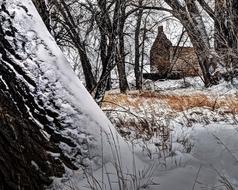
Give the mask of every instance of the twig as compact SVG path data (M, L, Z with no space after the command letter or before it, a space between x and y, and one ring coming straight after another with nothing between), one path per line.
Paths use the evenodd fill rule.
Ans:
M200 165L200 166L196 175L196 176L193 186L192 190L195 190L195 188L199 175L200 171L202 167L202 165Z

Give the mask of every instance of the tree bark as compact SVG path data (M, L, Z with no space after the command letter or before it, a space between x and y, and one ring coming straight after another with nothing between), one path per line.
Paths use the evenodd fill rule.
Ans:
M238 26L237 28L238 20L238 2L234 0L226 0L228 1L220 0L215 0L215 11L203 0L198 0L198 1L202 7L214 21L214 46L217 54L220 60L224 63L222 66L224 71L219 75L224 79L229 81L238 75L237 73L238 65L237 66L238 58L237 46L238 38Z
M137 13L137 22L135 32L135 63L134 70L136 82L136 88L137 90L141 90L142 88L142 63L140 63L140 35L141 25L143 13L143 9L140 9ZM139 6L142 6L142 0L139 1Z
M72 168L77 169L68 158L62 152L62 151L56 143L56 141L62 140L71 146L74 144L68 139L63 137L55 132L51 127L52 123L45 117L48 115L55 118L55 124L59 122L57 119L57 112L47 111L41 108L35 100L35 98L29 89L28 85L36 87L36 83L32 80L16 62L24 60L15 52L15 48L8 42L7 38L16 37L17 29L13 27L11 20L7 18L3 15L5 14L10 17L10 14L6 8L4 3L2 1L0 11L0 19L5 21L0 23L0 52L1 56L0 61L0 141L0 189L4 190L15 189L43 189L44 185L49 185L52 181L49 177L62 177L65 171L63 163ZM43 130L47 131L52 137L49 141L44 135ZM49 152L53 152L61 155L58 159L54 158ZM9 27L7 30L3 29L3 24L8 21ZM33 118L37 119L45 127L43 128Z
M223 0L216 0L215 3L215 17L217 18L217 22L215 22L215 46L218 51L221 49L228 48L237 48L237 37L238 29L237 25L238 21L237 22L238 14L238 9L237 11L238 6L236 1L230 0L225 1Z
M97 85L96 86L95 91L95 95L94 97L97 103L100 105L103 98L107 89L111 88L111 79L110 77L111 71L114 67L114 63L116 47L116 32L112 21L111 20L109 10L107 6L107 1L105 0L101 0L97 2L100 9L100 12L97 13L96 22L100 32L100 50L102 65L102 72L99 80Z
M238 25L237 27L238 21L238 5L237 1L229 0L225 1L221 0L216 0L215 3L215 17L216 19L214 23L215 23L215 48L218 53L222 58L223 56L224 61L226 64L225 66L227 70L233 70L238 68L238 63L237 65L238 57Z
M120 0L118 1L117 1L115 10L114 21L115 27L117 31L119 42L117 43L118 45L117 49L116 62L118 70L119 78L119 87L121 92L124 93L129 89L126 73L125 62L125 53L124 34L124 29L126 18L126 12L125 14L126 8L126 1L124 0Z
M128 84L126 76L125 67L125 61L124 38L124 33L123 33L125 21L125 6L124 1L115 1L115 6L113 10L113 16L111 19L109 11L110 10L107 6L107 0L101 0L97 2L101 12L97 14L98 18L96 19L99 29L101 37L100 46L101 55L102 63L102 73L99 81L96 87L95 98L96 102L100 105L103 98L106 90L110 81L110 74L112 69L116 66L118 70L119 76L119 84L121 92L125 92L128 88Z

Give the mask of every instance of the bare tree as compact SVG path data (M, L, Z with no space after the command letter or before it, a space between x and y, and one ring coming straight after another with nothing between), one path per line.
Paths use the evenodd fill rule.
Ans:
M214 10L203 0L198 0L203 9L204 9L213 20L214 22L214 26L215 30L214 35L215 49L217 53L223 61L224 62L224 66L227 72L223 74L223 77L228 80L232 79L233 76L237 75L237 68L238 54L237 50L238 46L238 26L237 28L238 20L238 5L237 1L229 0L225 1L219 0L215 0L214 2L215 6Z
M142 8L140 8L138 12L137 13L137 18L135 32L135 63L134 70L136 82L136 89L138 89L138 90L142 89L142 64L140 58L140 34L142 21L143 13L144 12ZM138 5L139 7L142 7L143 3L143 0L139 0Z
M77 50L80 56L81 64L83 69L86 85L86 87L90 93L94 88L96 84L96 80L95 79L92 71L92 67L87 53L86 46L85 42L81 39L79 34L80 28L78 28L77 23L76 25L75 19L71 12L71 7L65 3L67 2L63 0L56 0L58 1L53 1L51 2L54 7L55 12L52 13L52 18L55 22L59 22L69 36L70 43L72 43ZM59 12L60 16L56 14Z
M111 70L117 67L120 91L124 93L129 88L126 73L126 62L129 56L133 57L134 70L136 81L136 88L141 90L142 78L142 68L145 53L145 44L143 39L146 39L146 32L143 33L143 38L141 41L141 27L145 9L152 9L160 11L166 11L172 15L180 21L189 37L199 61L205 85L208 86L218 83L221 77L225 76L228 70L230 71L236 67L237 51L237 3L231 0L224 2L220 0L214 0L215 8L211 8L206 0L186 0L182 1L176 0L165 0L167 6L161 1L145 1L121 0L117 1L113 0L89 1L68 0L66 1L58 0L56 1L50 1L56 8L60 12L50 11L54 21L60 23L61 27L53 24L51 27L53 31L57 31L55 37L59 44L63 42L69 46L76 48L79 53L85 77L86 85L95 98L100 102L103 98L105 91L111 89ZM100 63L100 74L98 78L95 76L93 67L94 63L90 56L91 51L90 42L92 41L87 41L88 36L94 36L98 43L92 52L99 55L97 62ZM213 19L215 27L215 36L214 34L215 49L213 45L205 24L202 9ZM129 38L133 39L135 51L128 51L125 40ZM124 30L129 24L131 15L136 18L133 24L135 27L129 32ZM88 18L79 22L84 13L89 14ZM77 6L78 12L76 10Z
M116 6L118 10L116 10L117 12L117 18L114 19L118 19L117 29L118 33L118 38L119 40L117 49L116 62L118 70L119 76L119 86L122 93L125 93L128 88L128 84L126 76L125 65L125 59L126 53L125 55L124 38L124 28L127 16L126 14L126 10L127 4L126 0L118 0L116 4Z
M60 45L61 41L73 43L73 44L77 49L80 56L85 78L87 88L94 96L97 102L101 102L106 90L110 89L111 84L110 75L113 68L117 67L117 69L119 74L120 88L123 93L128 89L128 85L125 70L125 61L124 38L124 28L126 17L125 13L126 5L126 1L107 1L105 0L93 2L88 1L82 2L69 0L68 6L65 1L56 1L52 2L57 11L51 13L55 22L61 24L61 27L52 27L58 30L63 27L65 31L56 32L55 37L63 38L58 40ZM91 15L91 19L84 22L88 24L87 36L94 28L98 29L99 33L98 39L99 43L98 51L99 51L102 70L98 81L96 81L94 75L93 77L92 65L89 60L88 55L89 50L85 47L88 46L86 40L82 40L80 37L83 33L77 25L75 20L81 19L79 17L74 15L70 9L71 6L77 7L81 8L78 10L86 9ZM68 40L64 37L68 35ZM56 12L59 11L60 15Z
M186 2L185 6L181 5L181 4L178 0L173 1L169 0L165 0L167 4L171 6L172 10L172 14L178 19L179 19L182 24L186 30L191 41L198 58L199 64L201 68L203 74L205 85L208 86L216 82L212 79L211 75L210 70L211 67L215 67L216 62L215 64L214 60L217 60L216 54L215 54L211 51L211 47L209 42L209 38L206 31L205 26L203 21L199 10L195 2L195 1L188 0L184 1ZM212 60L211 57L215 57Z
M102 100L104 96L106 90L109 85L110 87L110 78L111 70L115 67L114 63L116 51L117 43L116 39L117 35L117 23L116 19L117 17L118 7L115 7L113 19L111 19L110 14L110 7L111 7L113 3L112 4L108 4L106 0L101 0L103 1L97 1L97 4L99 8L99 10L96 15L96 22L100 32L100 49L102 65L102 73L96 88L95 99L99 104Z

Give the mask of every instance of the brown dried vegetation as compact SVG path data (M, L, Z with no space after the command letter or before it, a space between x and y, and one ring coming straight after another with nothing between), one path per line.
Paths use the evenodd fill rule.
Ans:
M214 110L220 109L229 112L234 113L238 113L238 96L231 95L215 96L211 94L200 92L192 93L188 95L184 94L179 95L171 92L170 94L161 92L153 92L147 91L141 92L137 92L133 91L126 95L124 94L111 93L106 95L104 100L103 107L110 107L114 108L118 105L125 107L131 106L136 109L140 107L145 101L149 101L152 105L160 103L168 106L174 111L178 112L186 110L197 107L202 107Z

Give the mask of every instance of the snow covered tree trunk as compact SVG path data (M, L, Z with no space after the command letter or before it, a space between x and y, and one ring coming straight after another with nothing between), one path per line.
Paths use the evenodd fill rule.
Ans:
M44 25L31 0L2 0L0 3L0 180L0 189L42 189L52 183L60 185L66 181L53 180L55 177L69 179L69 171L76 170L81 167L94 169L110 161L116 163L121 162L117 159L113 159L118 146L113 144L115 138L120 147L122 155L131 155L127 145L117 133L108 120L74 73L60 50Z
M6 2L5 1L1 3L0 14L1 12L0 18L1 22L0 27L0 106L0 176L0 189L42 189L44 185L49 185L52 181L49 177L54 176L61 177L65 171L63 165L65 160L65 164L72 168L76 169L70 160L62 152L59 147L55 142L62 140L69 143L72 147L74 143L53 131L50 127L51 123L46 117L46 115L57 116L57 113L49 110L45 110L39 105L44 103L40 101L36 102L34 95L29 88L33 88L37 85L18 64L18 63L26 61L17 53L16 48L20 48L19 43L24 47L26 42L24 40L17 42L17 29L15 27L11 18L16 16L14 12L9 12ZM47 140L44 134L44 130L53 137L49 140ZM59 158L55 158L48 152L51 152L59 154ZM22 10L27 11L26 7L22 6ZM44 129L42 127L44 124Z

